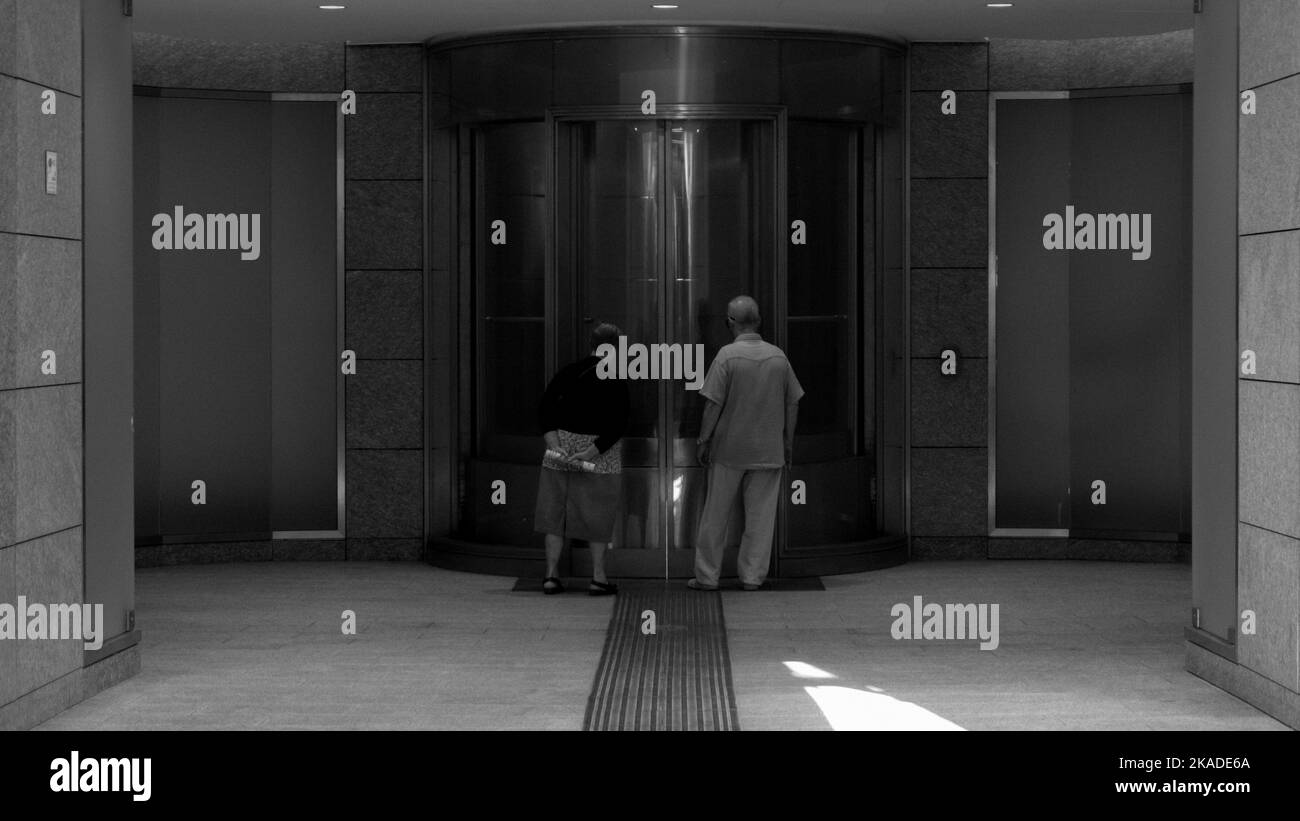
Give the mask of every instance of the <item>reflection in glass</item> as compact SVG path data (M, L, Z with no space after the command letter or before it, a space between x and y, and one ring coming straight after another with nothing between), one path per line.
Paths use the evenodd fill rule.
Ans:
M572 358L586 354L587 334L600 321L616 324L631 343L648 344L661 341L658 317L660 306L660 160L663 132L652 122L605 121L580 125L581 163L576 170L578 175L576 279L579 326L573 332ZM655 449L643 440L654 439L658 430L658 384L642 380L629 382L631 416L624 446L624 464L653 465Z
M858 208L863 170L859 157L859 127L795 121L789 124L790 218L804 221L808 232L806 244L792 244L788 256L787 350L807 394L800 406L799 433L796 456L799 461L820 461L830 456L857 455L855 413L862 388L859 384L857 348L858 274L862 227Z
M530 459L536 442L535 400L520 402L520 396L540 397L545 385L545 291L546 205L544 174L547 139L544 123L515 123L482 128L478 133L477 173L480 184L475 229L478 234L478 329L480 354L478 358L479 454L496 458ZM506 243L492 242L492 233L503 226Z
M818 495L816 506L792 505L788 508L787 543L792 548L854 541L876 535L876 518L870 488L874 488L876 449L874 427L861 424L875 414L860 411L862 404L874 405L874 367L866 352L874 350L876 323L862 306L875 304L874 236L867 242L863 214L875 195L865 171L873 165L865 155L868 131L860 126L794 120L788 126L789 207L791 220L802 220L807 231L805 243L791 243L788 257L786 351L806 392L801 404L791 477Z

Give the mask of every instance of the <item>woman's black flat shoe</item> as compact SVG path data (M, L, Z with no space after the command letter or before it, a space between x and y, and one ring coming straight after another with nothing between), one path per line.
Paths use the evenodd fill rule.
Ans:
M616 584L612 583L602 583L593 580L590 584L589 589L589 595L596 596L613 595L617 593L618 588Z
M563 593L564 587L560 579L553 577L546 577L543 583L543 592L548 595Z

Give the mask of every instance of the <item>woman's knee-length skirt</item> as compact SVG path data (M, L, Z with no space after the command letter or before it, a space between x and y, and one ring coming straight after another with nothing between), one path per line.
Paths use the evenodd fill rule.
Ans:
M594 473L559 470L542 467L535 516L535 530L564 538L600 542L611 542L621 498L622 473Z

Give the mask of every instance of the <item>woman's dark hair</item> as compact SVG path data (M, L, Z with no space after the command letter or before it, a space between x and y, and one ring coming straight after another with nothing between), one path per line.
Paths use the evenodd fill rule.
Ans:
M601 344L609 344L617 346L621 330L615 325L608 323L600 323L591 331L589 339L590 345L590 350L595 351Z

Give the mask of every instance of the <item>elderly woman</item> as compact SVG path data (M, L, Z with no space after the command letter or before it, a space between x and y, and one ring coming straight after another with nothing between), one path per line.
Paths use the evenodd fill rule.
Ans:
M596 370L601 358L594 353L603 343L617 345L621 330L610 324L599 324L589 335L591 354L565 367L550 381L539 407L539 420L548 450L541 471L535 518L535 530L545 534L546 574L542 589L549 595L565 590L558 576L558 565L567 539L582 539L590 544L593 573L589 595L610 595L617 592L617 586L607 581L604 552L612 539L621 493L621 441L630 416L627 383L616 379L601 379Z

